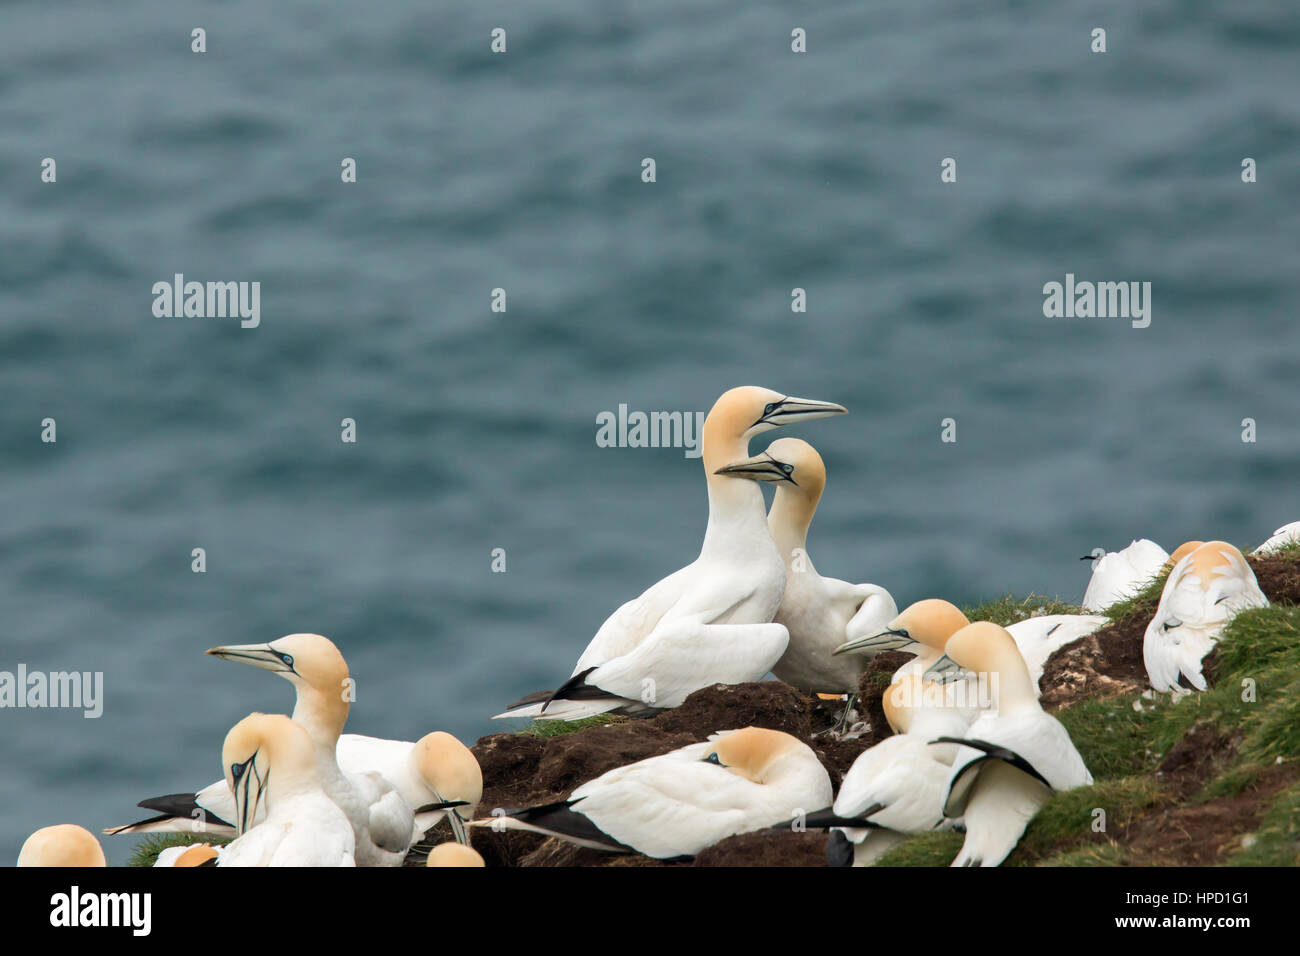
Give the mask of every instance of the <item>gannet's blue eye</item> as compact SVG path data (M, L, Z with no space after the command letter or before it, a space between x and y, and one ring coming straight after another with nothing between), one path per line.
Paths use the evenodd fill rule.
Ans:
M770 415L777 407L775 403L770 403L765 406L764 415Z
M782 471L786 474L791 474L793 470L793 465L784 463L780 466Z
M704 758L704 762L708 762L717 765L722 766L722 764L717 753L713 752Z
M231 765L231 772L233 777L237 780L241 777L245 769L245 764L236 763Z
M291 668L293 667L293 658L291 655L277 652L279 657L285 665Z

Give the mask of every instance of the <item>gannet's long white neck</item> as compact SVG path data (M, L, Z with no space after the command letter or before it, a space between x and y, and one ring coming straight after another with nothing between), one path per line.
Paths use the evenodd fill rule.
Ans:
M331 690L316 687L303 681L297 681L296 685L297 697L292 719L306 729L315 749L320 756L327 756L332 761L336 760L335 752L338 740L346 724L350 705L344 697L344 688L340 686Z
M822 492L821 482L806 486L801 485L797 488L784 485L778 486L768 520L770 533L788 568L796 549L806 552L806 538Z
M709 517L700 556L727 555L751 552L754 546L764 541L772 547L762 493L756 482L715 474L717 470L737 460L748 457L747 423L738 422L734 414L721 414L716 406L706 420L703 432L703 461L708 489Z

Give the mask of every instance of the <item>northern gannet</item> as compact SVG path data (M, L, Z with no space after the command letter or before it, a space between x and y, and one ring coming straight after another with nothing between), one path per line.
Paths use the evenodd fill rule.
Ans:
M61 824L41 828L30 835L21 847L16 866L21 867L107 867L106 858L96 837L84 828L74 824Z
M1277 529L1269 539L1255 549L1254 554L1259 555L1265 555L1274 553L1289 545L1300 541L1300 520L1285 525Z
M1036 694L1041 692L1039 685L1046 662L1055 651L1093 633L1108 623L1108 618L1102 615L1055 614L1031 617L1007 626L1006 630L1012 635L1027 665Z
M218 867L306 866L317 867L355 866L353 826L338 805L322 789L316 750L304 727L284 715L253 714L237 723L224 740L222 758L227 784L234 797L234 817L239 836L218 856ZM265 807L261 822L255 823L259 809Z
M926 679L942 681L955 679L963 670L981 675L996 687L996 707L978 716L965 735L935 738L940 742L960 744L949 778L942 812L950 819L963 818L967 838L952 866L998 866L1015 847L1031 819L1054 792L1092 784L1092 778L1063 725L1041 709L1027 667L1012 637L1003 627L987 622L977 622L958 631L947 643L945 654L926 671Z
M481 855L470 847L459 842L441 843L429 852L426 862L427 867L484 867L485 863Z
M1216 644L1225 625L1240 611L1250 608L1270 606L1268 600L1259 587L1253 571L1237 548L1223 541L1209 541L1183 557L1172 569L1165 584L1156 613L1144 632L1143 659L1152 686L1156 691L1182 693L1188 688L1180 686L1183 677L1195 689L1205 691L1207 686L1202 671L1202 660Z
M1081 605L1084 610L1095 613L1103 612L1112 605L1133 595L1162 570L1170 555L1148 538L1131 541L1129 546L1118 552L1108 552L1097 558L1087 554L1081 560L1094 560L1091 577Z
M609 771L574 790L568 799L551 804L507 812L505 816L473 821L472 826L490 826L539 832L584 846L612 852L636 852L663 859L692 856L726 837L797 820L800 814L831 804L833 793L829 776L810 747L784 732L750 727L711 735L710 740Z
M308 731L316 751L323 788L348 816L356 831L356 857L359 866L400 866L417 832L413 809L397 788L368 765L371 738L355 737L344 749L351 767L343 768L336 749L349 712L349 671L343 656L329 639L314 634L294 634L266 643L211 648L207 653L218 658L245 663L276 673L294 685L298 696L292 717ZM200 832L223 835L235 832L233 798L224 781L218 781L193 794L174 794L140 802L142 808L158 810L161 815L138 823L105 831L111 833L154 832Z
M735 462L719 470L720 474L775 483L775 494L768 518L768 528L786 567L785 591L773 621L785 626L790 635L788 647L771 671L779 679L808 694L824 692L850 694L845 711L846 720L851 709L866 658L859 654L833 654L845 642L880 633L899 612L888 590L873 584L855 584L819 575L806 551L806 536L825 486L826 474L822 458L809 443L796 438L780 438L758 456Z
M756 484L716 472L747 456L749 438L779 426L845 413L844 407L825 402L786 397L767 389L747 385L724 393L715 403L703 425L702 451L709 501L709 519L699 557L616 610L604 623L580 657L569 679L558 690L528 695L497 716L575 719L609 711L636 715L679 705L691 692L716 683L731 684L761 679L780 658L788 642L786 627L772 622L785 588L785 566L768 530L763 496Z
M881 699L889 725L899 731L859 755L844 778L831 811L838 820L861 822L860 826L838 828L853 851L851 861L854 866L868 866L905 837L954 825L942 813L952 763L957 751L956 745L930 743L940 737L964 737L970 724L958 709L930 705L921 675L909 673L888 688ZM808 826L815 826L815 818L810 816ZM835 854L828 846L828 856Z

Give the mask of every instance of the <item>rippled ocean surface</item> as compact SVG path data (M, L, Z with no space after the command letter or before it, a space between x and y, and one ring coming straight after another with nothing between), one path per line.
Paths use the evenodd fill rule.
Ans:
M1270 0L1088 4L1069 12L1026 2L653 4L589 0L545 3L39 2L0 2L0 425L4 439L0 549L0 669L103 671L104 717L59 710L0 710L0 862L38 825L75 820L94 829L139 818L135 800L215 780L224 731L252 709L288 710L292 688L269 675L204 658L204 648L317 630L341 645L359 685L350 730L411 739L438 727L470 740L495 728L486 718L521 693L556 684L611 609L696 554L707 511L699 462L676 449L599 449L594 422L601 410L705 410L723 389L746 382L848 405L851 416L791 429L823 452L830 478L809 546L822 573L888 586L901 604L930 595L966 602L1007 592L1081 597L1091 548L1215 536L1251 546L1299 515L1296 304L1300 301L1300 8ZM1043 286L1066 277L1152 283L1152 322L1043 318ZM151 286L173 277L261 282L261 320L154 318ZM357 159L357 183L340 183L341 158ZM493 27L507 29L507 54L488 50ZM942 158L957 159L957 183L938 181ZM808 53L790 52L792 28L807 29ZM189 51L193 27L206 28L208 53ZM40 182L42 158L57 159L57 184ZM1090 52L1092 28L1107 29L1107 53ZM1242 158L1258 161L1258 183L1241 182ZM792 288L807 289L808 312L791 312ZM340 442L341 419L356 419L357 443ZM491 549L506 549L507 573L490 572ZM657 160L657 183L641 182L642 158ZM45 417L57 420L57 444L39 440ZM508 312L490 311L492 289L506 289ZM194 547L206 549L207 573L191 573ZM1257 421L1258 442L1241 442L1243 418ZM957 443L939 441L946 417L957 421ZM120 863L132 840L106 842Z

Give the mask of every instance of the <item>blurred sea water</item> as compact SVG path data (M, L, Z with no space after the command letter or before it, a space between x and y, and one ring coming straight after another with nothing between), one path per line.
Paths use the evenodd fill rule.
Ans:
M619 408L704 412L723 389L747 382L848 405L851 415L790 430L818 446L830 475L809 548L822 573L888 586L900 604L931 595L968 602L1009 592L1081 597L1088 575L1078 556L1147 535L1166 546L1212 536L1251 546L1300 513L1296 377L1300 153L1300 8L1272 1L1099 3L1069 11L1024 2L656 4L562 0L539 4L89 1L0 3L0 425L5 441L0 538L0 669L103 671L105 712L0 710L0 861L11 862L31 829L69 820L97 829L138 818L135 800L216 780L224 732L248 711L291 708L290 685L203 657L204 648L317 630L341 645L358 683L349 729L410 740L439 727L472 742L504 703L562 679L608 612L696 554L707 513L699 462L676 449L598 448L595 416ZM1151 281L1153 322L1043 318L1043 285L1070 274L1093 281ZM153 317L151 287L173 277L261 282L261 323ZM492 28L507 29L508 53L490 53ZM938 181L942 158L957 159L957 183ZM790 52L792 28L807 29L808 53ZM58 183L40 182L42 158L57 159ZM357 159L357 183L340 183L342 158ZM189 51L193 27L207 29L207 53ZM1258 161L1258 183L1241 182L1242 158ZM57 444L39 441L45 417L57 420ZM1096 26L1107 29L1107 53L1089 51ZM508 312L490 311L492 289L507 290ZM793 288L807 290L808 312L790 311ZM357 443L340 442L342 419L357 421ZM642 158L656 159L657 182L641 183ZM206 549L207 573L190 572L194 547ZM492 548L506 551L507 573L490 572ZM957 443L938 440L946 417L957 421ZM1257 421L1258 442L1242 443L1242 419ZM131 840L105 841L119 863Z

